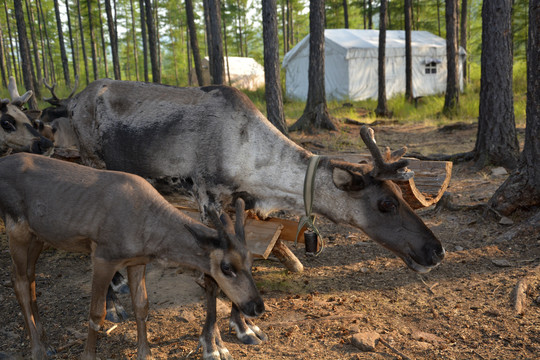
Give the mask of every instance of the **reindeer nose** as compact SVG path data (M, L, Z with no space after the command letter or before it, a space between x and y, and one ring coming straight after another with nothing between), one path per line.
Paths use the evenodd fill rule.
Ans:
M442 245L439 244L433 248L429 251L427 252L428 254L428 262L430 262L430 265L436 265L440 263L443 259L445 256L445 250L442 246Z
M246 303L240 306L241 311L247 316L254 317L261 315L265 310L265 306L263 300L259 297Z

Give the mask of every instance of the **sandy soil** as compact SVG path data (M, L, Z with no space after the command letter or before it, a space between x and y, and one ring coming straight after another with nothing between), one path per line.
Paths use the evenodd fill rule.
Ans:
M497 219L480 210L440 211L429 208L417 212L441 240L448 254L440 266L428 274L419 275L407 269L401 261L356 229L333 224L323 219L318 220L327 245L319 257L306 257L303 247L291 248L306 267L303 273L290 273L276 260L257 260L254 265L254 276L266 303L267 312L255 321L270 339L258 346L243 345L229 332L227 315L230 304L226 298L221 298L219 326L226 345L236 359L536 359L540 353L540 280L533 273L540 263L540 231L529 231L509 239L502 236L532 214L522 213L512 216L513 225L499 224ZM89 302L90 261L87 255L70 254L52 249L44 252L38 262L37 277L38 301L50 344L58 349L57 359L76 359L83 351ZM201 359L201 351L195 352L205 315L202 289L195 283L198 273L152 263L148 268L147 282L150 301L149 338L155 359ZM375 126L378 143L396 148L406 143L410 150L425 154L462 152L472 149L476 130L472 127L443 133L435 127L420 125ZM10 259L6 236L2 227L0 245L0 351L15 358L29 358L29 346L20 311L10 281ZM506 177L492 175L490 168L479 172L470 171L469 164L455 165L448 191L456 205L473 205L486 202ZM101 359L135 359L136 333L128 295L120 295L121 299L131 317L118 325L108 322L98 344L98 354ZM358 144L358 127L349 126L340 133L314 137L293 135L298 143L322 145L317 151L349 151ZM527 276L531 279L524 314L515 314L511 294L517 282ZM376 332L390 347L379 342L371 353L362 351L351 343L353 335L369 331Z

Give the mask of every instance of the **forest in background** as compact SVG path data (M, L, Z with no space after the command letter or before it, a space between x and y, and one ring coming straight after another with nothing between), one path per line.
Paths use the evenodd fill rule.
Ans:
M45 0L22 0L29 45L36 79L46 78L50 83L65 85L79 75L81 88L95 79L106 77L114 78L112 38L116 37L120 69L120 79L128 80L152 81L148 48L150 38L147 24L142 25L141 10L147 3L151 4L158 60L161 76L161 83L180 86L197 85L190 83L188 75L193 66L186 15L185 2L168 0L119 0L115 1ZM254 57L262 65L264 44L262 34L261 2L248 0L222 0L221 5L222 33L225 55ZM379 1L330 0L325 2L326 18L326 28L337 28L378 29ZM277 0L277 10L281 61L285 53L309 33L309 2L304 0ZM4 93L9 75L15 76L18 84L22 85L19 44L13 1L3 0L2 9L0 13L0 34L2 53L2 81L0 88ZM412 30L425 30L445 38L445 9L443 0L413 0ZM469 0L467 6L467 40L468 64L479 64L481 49L481 16L482 0ZM514 62L524 63L527 37L527 0L515 0L513 8L513 34ZM203 10L203 1L195 0L193 4L201 58L208 55ZM404 16L403 1L388 1L388 30L404 29ZM68 75L64 74L62 56L68 63ZM63 41L65 52L63 56L61 46ZM55 3L58 8L58 18L55 12Z

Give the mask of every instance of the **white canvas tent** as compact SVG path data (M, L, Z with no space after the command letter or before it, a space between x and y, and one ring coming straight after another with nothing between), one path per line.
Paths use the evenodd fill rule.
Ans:
M265 79L264 68L255 59L246 57L234 57L230 56L224 58L225 72L225 84L229 85L229 79L228 74L230 74L231 86L241 89L250 90L255 90L265 85ZM207 57L202 59L203 75L205 84L210 84L209 61ZM195 69L192 69L190 73L191 80L193 84L197 84L197 79Z
M333 29L326 29L325 34L325 87L327 99L358 101L378 97L378 52L379 30ZM446 58L446 40L426 31L411 31L413 86L413 96L417 97L441 93L446 90L447 63ZM295 99L306 100L308 91L309 34L285 55L282 65L286 72L286 94ZM405 91L405 31L389 29L386 33L386 93L388 98ZM461 47L459 53L459 80L462 89L462 68L466 53Z

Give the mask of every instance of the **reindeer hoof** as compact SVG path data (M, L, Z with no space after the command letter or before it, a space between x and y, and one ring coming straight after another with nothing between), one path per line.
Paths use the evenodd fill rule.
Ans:
M249 345L260 345L263 341L267 341L268 339L267 335L257 326L253 324L247 323L242 323L243 326L241 328L235 321L230 321L229 326L230 324L230 329L234 329L236 333L237 338L243 343Z

